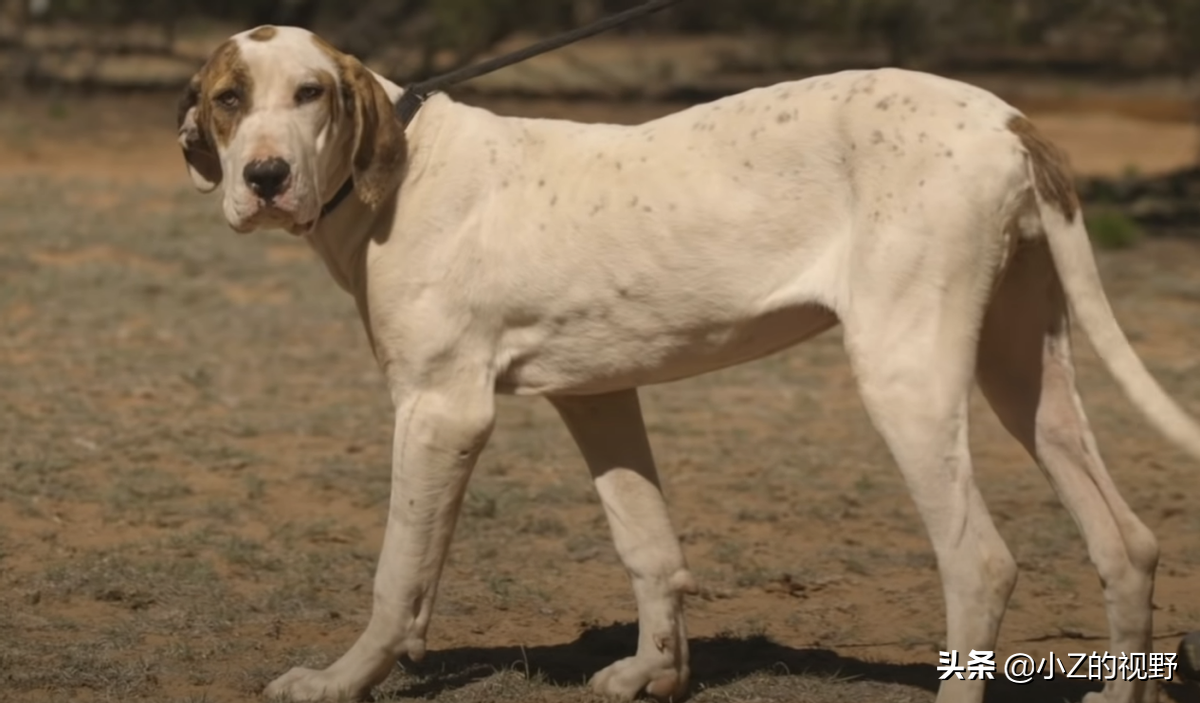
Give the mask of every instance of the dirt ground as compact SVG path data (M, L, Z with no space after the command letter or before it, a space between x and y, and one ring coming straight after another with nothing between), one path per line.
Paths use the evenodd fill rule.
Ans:
M283 234L237 237L220 221L217 200L192 191L173 141L173 96L8 101L0 109L0 701L255 701L264 684L293 665L327 665L353 641L369 616L371 581L385 517L392 422L389 400L351 303L304 245ZM643 391L643 402L674 518L703 593L688 602L696 701L932 701L944 611L931 550L896 469L861 408L835 330L800 347L746 366ZM442 584L425 662L402 663L378 692L378 700L503 701L589 701L581 685L592 672L634 650L634 602L582 464L565 430L543 400L502 398L497 430L477 469ZM1101 590L1074 525L1032 463L976 397L972 433L979 478L998 524L1022 571L1001 636L999 655L1104 651L1107 641ZM1200 625L1200 526L1195 497L1200 469L1149 429L1079 337L1080 384L1104 454L1128 501L1162 541L1156 600L1156 651L1174 651L1180 633ZM1154 374L1187 407L1200 414L1199 248L1179 241L1146 240L1133 249L1098 254L1117 316ZM1186 164L1197 150L1191 127L1101 114L1037 113L1035 119L1068 149L1080 173L1150 172ZM499 111L619 121L643 120L675 106L654 104L594 105L492 102ZM990 701L1077 700L1097 684L1059 679L1027 686L991 684ZM1197 701L1197 693L1178 682L1165 687L1170 701Z

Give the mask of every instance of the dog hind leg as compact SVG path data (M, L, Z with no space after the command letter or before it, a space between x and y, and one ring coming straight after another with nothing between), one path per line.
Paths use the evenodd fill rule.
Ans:
M968 439L968 411L978 333L999 247L980 246L981 233L989 230L971 211L946 208L924 222L886 222L873 230L860 232L848 271L851 288L845 309L838 311L843 323L846 347L868 416L885 441L899 467L930 538L941 577L946 611L946 645L961 666L969 665L971 650L994 651L1000 625L1018 574L1015 561L993 523L975 481ZM982 675L962 672L962 678L947 671L938 691L937 703L981 703L986 688Z
M1065 298L1044 241L1024 245L1017 253L986 315L979 353L978 377L982 390L1005 427L1035 459L1079 527L1103 585L1113 653L1148 652L1151 645L1152 595L1158 551L1154 536L1125 503L1103 464L1076 389ZM1106 683L1103 693L1090 695L1084 700L1113 703L1142 703L1154 699L1153 682L1117 678Z

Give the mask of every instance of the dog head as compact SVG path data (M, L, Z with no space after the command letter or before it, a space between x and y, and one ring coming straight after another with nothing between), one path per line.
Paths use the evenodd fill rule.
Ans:
M192 182L204 193L224 185L223 211L230 227L239 232L278 227L299 235L312 229L324 203L334 196L347 177L353 177L358 198L373 208L397 187L406 153L404 130L393 111L393 103L376 75L355 58L343 53L303 28L264 26L235 35L219 46L188 84L180 100L177 121L179 140Z

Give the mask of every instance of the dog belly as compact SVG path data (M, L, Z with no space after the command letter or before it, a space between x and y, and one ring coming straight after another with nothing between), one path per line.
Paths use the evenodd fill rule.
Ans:
M817 304L804 304L772 311L754 318L720 324L660 330L590 326L559 329L550 334L537 334L543 342L531 348L512 352L497 379L497 392L519 395L587 395L679 380L758 359L799 343L835 326L839 320L831 310Z

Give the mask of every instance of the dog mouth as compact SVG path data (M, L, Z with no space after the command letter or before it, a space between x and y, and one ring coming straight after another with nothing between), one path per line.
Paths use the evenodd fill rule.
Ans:
M244 234L261 229L277 229L285 231L295 236L304 236L312 232L318 222L317 218L305 219L300 218L296 209L282 206L274 202L260 200L256 204L255 210L240 223L234 225L233 229L238 232Z

